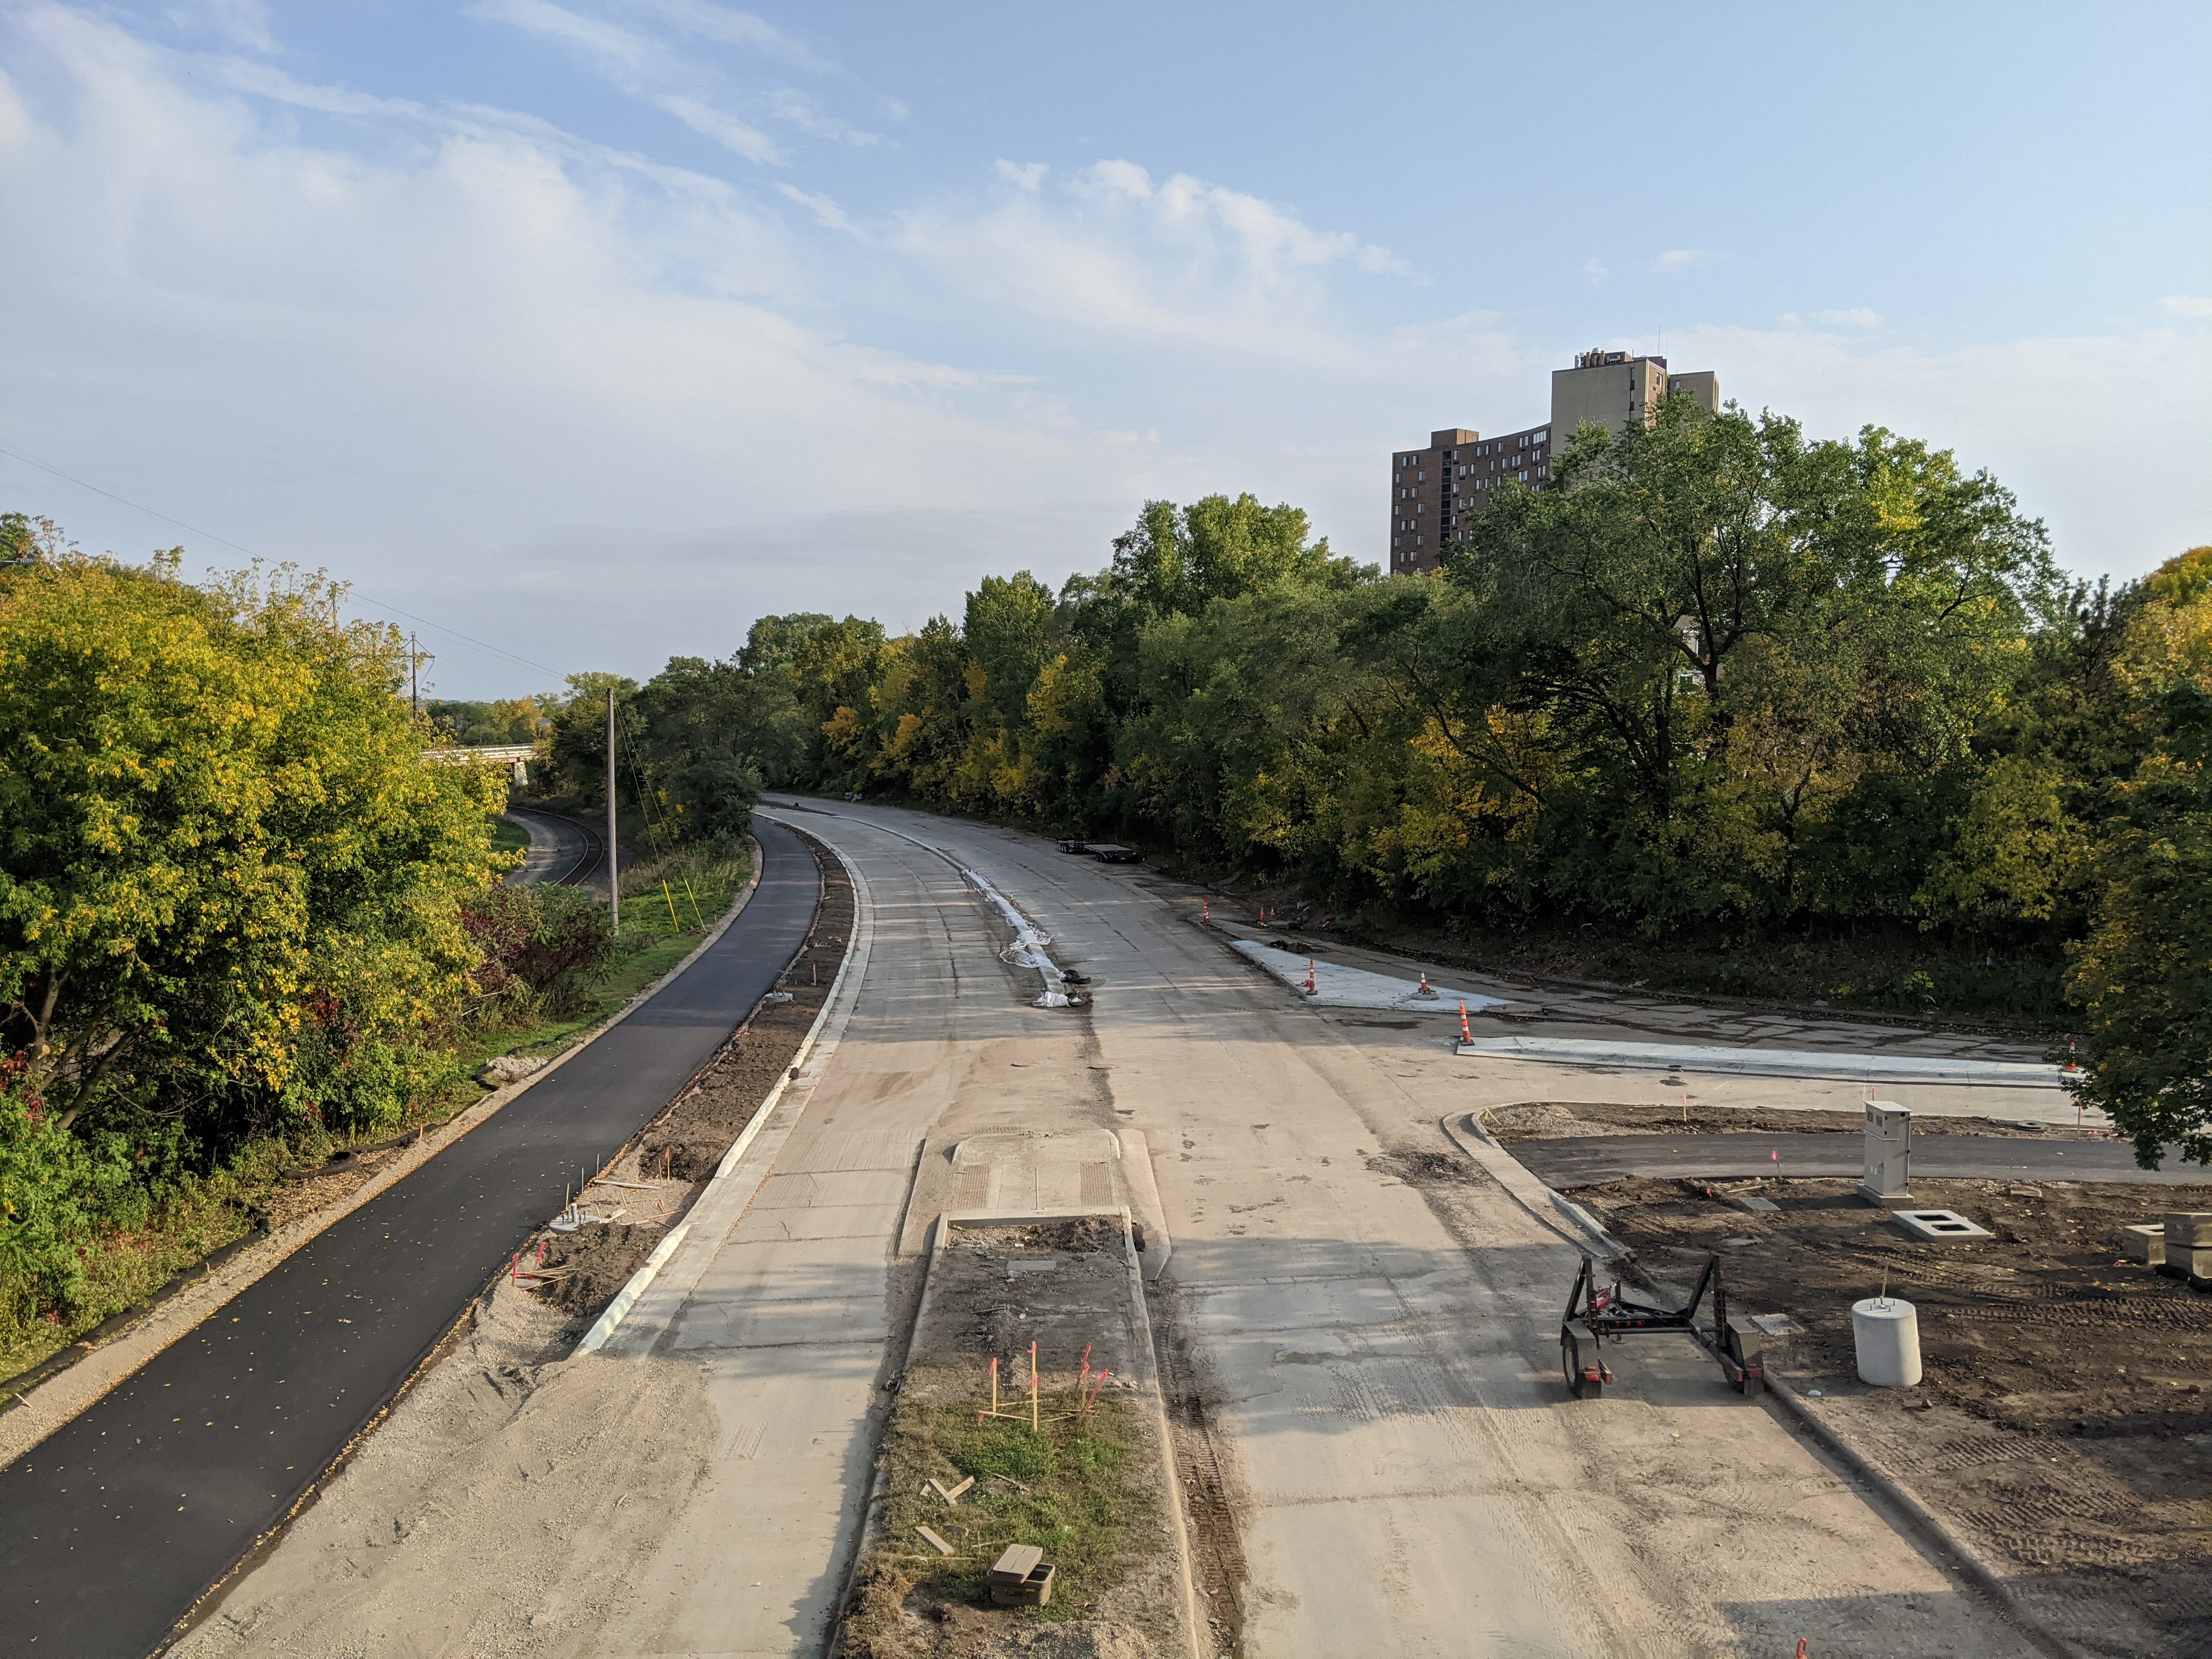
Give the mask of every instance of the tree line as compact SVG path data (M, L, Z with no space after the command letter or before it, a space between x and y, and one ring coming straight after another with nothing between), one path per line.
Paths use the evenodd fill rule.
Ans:
M1189 870L1289 880L1340 908L1385 908L1462 927L1613 925L1658 939L1723 936L1750 950L1845 927L1893 928L1992 962L1997 951L2048 965L2047 994L2087 1036L2085 1097L2112 1110L2145 1149L2179 1139L2191 1158L2212 1160L2212 811L2204 761L2212 712L2212 548L2196 548L2122 586L2069 580L2008 489L1925 444L1870 427L1850 441L1810 441L1795 421L1674 401L1646 428L1576 436L1545 489L1503 489L1432 576L1390 576L1332 552L1299 509L1243 497L1146 504L1104 568L1050 589L1025 571L983 580L953 615L895 637L873 620L810 613L763 617L727 661L680 658L646 684L591 676L544 705L556 769L579 796L600 798L606 689L616 690L638 762L617 786L678 836L734 833L763 786L852 791L1141 845Z
M0 515L0 1357L21 1350L31 1320L64 1321L101 1240L142 1229L252 1147L288 1150L397 1127L457 1072L470 1031L500 1030L559 1003L613 948L605 908L580 893L498 886L514 858L494 851L490 816L507 804L504 774L423 761L445 733L410 709L405 642L394 629L341 619L341 589L285 567L196 584L182 579L180 549L138 567L79 554L50 521Z

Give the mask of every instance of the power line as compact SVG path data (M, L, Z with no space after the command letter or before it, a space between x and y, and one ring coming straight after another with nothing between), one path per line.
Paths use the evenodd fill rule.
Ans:
M0 444L0 453L125 506L258 560L264 557L252 549L122 496L4 444ZM390 612L524 665L564 678L563 671L539 663L359 592L349 584L348 593L374 609Z

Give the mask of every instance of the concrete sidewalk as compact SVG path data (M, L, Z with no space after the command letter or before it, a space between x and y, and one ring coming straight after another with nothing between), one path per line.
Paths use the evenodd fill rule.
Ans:
M1553 1187L1585 1185L1631 1176L1674 1177L1753 1176L1858 1178L1863 1170L1861 1137L1846 1133L1761 1133L1647 1134L1517 1139L1510 1144L1510 1154ZM1916 1139L1910 1153L1914 1178L2017 1181L2088 1181L2201 1186L2207 1178L2203 1166L2183 1166L2171 1152L2165 1168L2155 1172L2137 1168L2131 1143L2075 1139L2063 1146L2037 1140L1953 1134Z

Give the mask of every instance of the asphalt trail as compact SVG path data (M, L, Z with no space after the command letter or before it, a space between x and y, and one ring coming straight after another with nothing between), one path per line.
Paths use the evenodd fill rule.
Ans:
M1552 1187L1580 1186L1632 1176L1658 1178L1769 1176L1778 1172L1770 1152L1781 1152L1779 1172L1786 1177L1859 1177L1863 1172L1863 1137L1852 1133L1716 1133L1586 1137L1516 1140L1508 1146L1512 1155ZM2203 1166L2182 1164L2171 1147L2161 1171L2138 1169L2130 1142L2069 1140L2061 1145L2027 1139L1943 1134L1916 1139L1911 1149L1911 1176L1928 1179L2066 1180L2167 1184L2203 1184L2210 1178Z
M408 1376L526 1236L557 1211L580 1165L596 1168L686 1083L798 950L814 916L819 883L812 857L790 832L762 820L755 830L765 854L760 890L718 943L645 1006L473 1132L314 1239L15 1464L0 1470L0 1658L140 1659L290 1506Z

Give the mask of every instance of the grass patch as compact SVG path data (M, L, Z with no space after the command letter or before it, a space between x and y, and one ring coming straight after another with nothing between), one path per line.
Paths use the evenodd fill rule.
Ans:
M492 842L495 850L503 854L526 853L530 843L527 833L520 823L502 815L495 815L491 820Z
M899 1638L901 1609L917 1588L937 1604L989 1607L982 1575L1009 1544L1036 1545L1057 1568L1051 1602L1042 1609L997 1609L1001 1616L1057 1622L1083 1618L1088 1605L1124 1577L1125 1538L1134 1523L1154 1518L1159 1501L1144 1478L1150 1459L1143 1422L1130 1401L1109 1389L1088 1415L1078 1418L1073 1389L1045 1393L1042 1431L1032 1431L1025 1417L977 1419L987 1398L975 1398L974 1377L935 1370L909 1374L886 1426L882 1453L885 1494L878 1550L863 1577L846 1626L847 1651L856 1659L888 1659L906 1650ZM969 1475L976 1481L957 1506L950 1508L925 1484L933 1477L950 1487ZM938 1556L916 1531L927 1524L955 1548L951 1557Z
M446 1123L483 1097L473 1074L489 1060L511 1052L550 1056L564 1049L688 956L735 902L750 873L750 848L738 845L684 850L623 873L624 922L612 961L570 1013L514 1025L466 1027L451 1036L437 1079L410 1103L403 1121L347 1135L312 1129L252 1143L217 1170L171 1182L139 1228L104 1233L85 1250L82 1286L67 1310L27 1320L0 1313L0 1398L8 1395L7 1379L36 1365L106 1319L137 1304L183 1269L247 1233L287 1178L318 1167L333 1152ZM663 880L677 908L674 923L664 898Z

